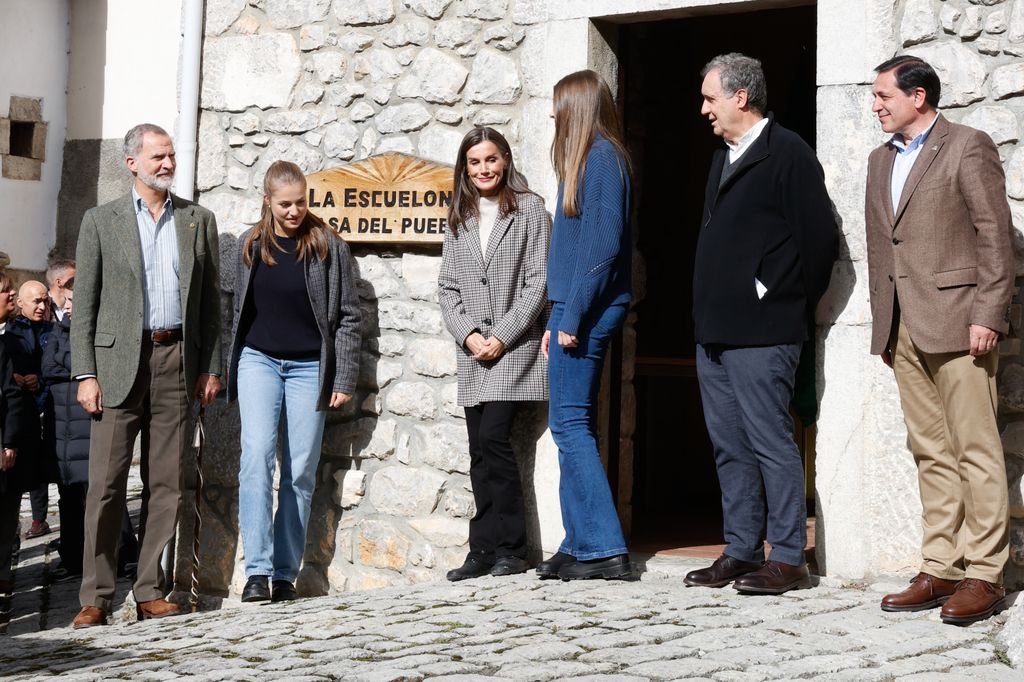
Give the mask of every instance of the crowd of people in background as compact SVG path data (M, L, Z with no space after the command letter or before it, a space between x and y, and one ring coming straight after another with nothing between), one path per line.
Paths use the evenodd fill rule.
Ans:
M46 284L30 279L16 289L9 275L0 274L0 343L11 370L10 382L17 390L9 395L3 433L4 446L12 452L5 456L0 477L0 592L10 592L13 586L10 557L20 544L20 507L26 492L30 501L31 521L24 533L24 539L40 538L52 532L47 520L50 485L57 484L60 537L50 542L61 560L48 574L49 581L60 582L81 578L84 535L85 492L88 486L90 418L77 401L77 383L71 376L70 335L76 262L66 259L52 260L45 274ZM124 507L120 543L123 548L119 576L133 576L137 541L128 507Z

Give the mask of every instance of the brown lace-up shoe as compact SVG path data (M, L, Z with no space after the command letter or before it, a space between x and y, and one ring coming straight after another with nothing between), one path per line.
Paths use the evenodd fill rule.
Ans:
M139 602L136 609L137 615L139 621L150 619L155 619L177 615L181 612L178 606L162 598L159 598L154 600Z
M689 586L699 586L715 588L723 587L738 577L759 570L763 562L748 562L737 559L723 553L711 566L689 572L684 579L684 583Z
M955 592L944 605L940 614L943 622L958 625L967 625L987 618L1004 608L1005 589L1000 585L974 578L967 578L957 584Z
M76 616L72 624L73 629L80 629L107 625L107 614L100 608L93 606L84 606Z
M803 564L796 566L772 560L768 560L759 570L741 576L734 581L733 588L742 593L767 594L777 595L795 589L806 589L812 586L807 565Z
M881 610L889 612L901 612L925 610L939 606L945 603L956 590L957 581L943 579L921 572L911 580L911 586L898 593L889 594L883 597L881 604Z

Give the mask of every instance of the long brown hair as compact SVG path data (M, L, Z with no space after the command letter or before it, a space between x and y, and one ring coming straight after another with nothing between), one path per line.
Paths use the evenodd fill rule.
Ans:
M306 188L305 176L297 165L288 161L278 160L271 164L266 173L263 182L264 200L259 221L255 225L243 244L243 261L247 267L252 265L251 251L253 242L259 239L260 261L269 266L277 265L273 254L274 250L283 251L274 232L274 218L270 205L270 198L275 187L291 184L300 184L305 194ZM298 259L304 261L312 252L321 262L327 259L329 240L336 235L326 225L323 220L307 209L305 216L296 233L297 251Z
M623 140L621 123L608 84L593 70L581 70L565 76L554 86L553 105L555 125L555 134L551 149L552 162L558 181L563 185L562 211L565 216L578 216L577 193L585 169L587 155L598 132L609 141L622 159L625 173L630 174L630 161Z
M518 193L532 193L528 186L525 178L515 167L510 145L502 134L490 127L475 127L466 133L459 147L454 172L454 191L448 214L448 229L457 235L460 228L464 227L469 218L479 215L479 192L468 175L467 168L467 155L469 150L476 145L486 141L492 142L506 162L498 191L500 214L507 215L518 210Z

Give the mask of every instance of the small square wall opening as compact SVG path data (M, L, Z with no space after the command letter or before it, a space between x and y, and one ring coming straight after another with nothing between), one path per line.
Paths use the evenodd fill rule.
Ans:
M10 121L10 127L9 150L9 155L27 158L32 158L33 136L35 123L18 121Z

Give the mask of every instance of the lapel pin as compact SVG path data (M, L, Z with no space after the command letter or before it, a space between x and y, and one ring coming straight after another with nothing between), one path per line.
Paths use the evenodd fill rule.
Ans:
M196 228L196 223L193 222L189 224L190 229L191 228Z

